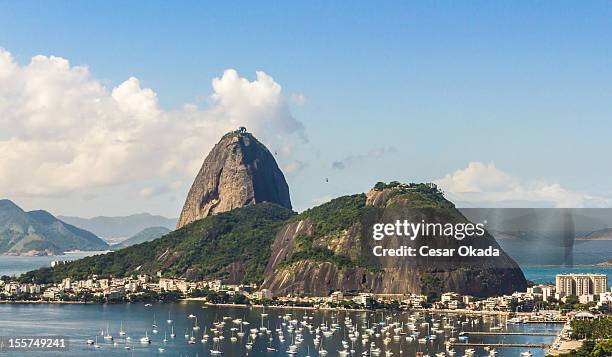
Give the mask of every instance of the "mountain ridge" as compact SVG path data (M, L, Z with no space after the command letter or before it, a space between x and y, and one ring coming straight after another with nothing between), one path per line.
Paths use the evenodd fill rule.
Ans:
M172 230L176 227L177 218L169 218L159 215L155 215L148 213L139 213L125 216L97 216L89 218L84 218L72 216L58 216L58 218L70 224L92 232L100 237L108 239L111 238L124 238L131 237L140 232L144 229L152 227L164 227Z
M0 201L0 254L19 255L55 255L71 250L104 250L110 248L107 244L93 233L76 227L60 220L47 211L39 210L26 212L13 202L5 199Z
M165 227L150 227L144 229L138 233L131 237L125 240L111 246L112 250L116 250L128 247L133 245L142 243L154 240L160 238L164 235L171 232L171 230Z

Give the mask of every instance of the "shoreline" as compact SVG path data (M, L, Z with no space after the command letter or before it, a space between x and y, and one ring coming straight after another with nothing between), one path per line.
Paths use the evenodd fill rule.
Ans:
M221 307L245 309L260 308L294 310L327 311L360 312L370 312L374 313L394 310L380 309L375 310L367 309L350 309L335 307L288 306L252 304L253 305L222 303L218 304L206 302L204 298L196 297L178 299L175 303L188 302L201 302L203 306L210 307ZM529 312L489 311L478 311L462 309L455 309L413 308L411 311L426 313L437 314L464 315L493 316L522 316L527 317L533 314ZM31 300L5 300L0 302L0 304L47 304L52 305L56 304L65 305L104 305L109 303L86 302L76 301L53 301ZM132 302L114 303L108 305L147 304L160 304L160 302ZM547 321L547 323L555 323L564 324L568 321ZM403 312L408 310L398 310L395 312Z
M34 300L0 300L0 304L55 304L98 304L100 303L93 302L71 301L54 301Z
M555 339L551 344L547 351L547 355L553 356L557 356L561 354L565 354L577 349L581 347L584 341L585 340L578 340L566 339L562 336L571 329L570 321L569 319L559 331ZM554 347L557 345L559 347Z

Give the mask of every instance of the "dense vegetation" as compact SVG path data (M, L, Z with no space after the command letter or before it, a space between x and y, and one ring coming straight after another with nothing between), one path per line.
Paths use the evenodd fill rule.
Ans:
M584 320L574 319L571 324L572 330L572 338L581 339L605 339L612 338L612 316L609 316L598 319L588 320Z
M407 204L402 207L411 208L454 208L454 204L444 198L443 192L434 185L422 183L417 183L403 184L397 181L393 181L389 183L378 182L374 187L374 190L381 191L385 189L391 189L389 199L390 205L386 207L393 207L394 203Z
M226 279L238 279L242 282L260 282L270 254L270 248L277 231L285 221L295 214L291 211L275 204L262 203L237 209L197 221L154 241L136 245L111 253L86 258L53 268L44 268L24 274L20 279L23 281L46 282L58 281L64 278L85 279L94 274L103 277L119 277L145 273L153 275L161 271L163 276L184 277L194 280L217 278Z
M355 249L350 256L339 254L328 248L328 243L333 241L355 225L364 222L366 216L370 212L366 206L366 194L357 194L337 198L317 207L308 210L296 216L294 220L309 220L314 223L314 229L311 235L303 235L296 237L294 251L290 257L277 267L286 268L297 262L306 260L311 261L333 263L337 268L342 269L361 267L373 271L380 269L361 255L361 246L356 244ZM388 189L384 208L392 208L401 206L405 208L425 208L442 209L451 213L456 212L452 203L444 198L443 193L434 186L423 184L404 184L394 181L390 183L377 183L373 190L380 191Z
M357 195L345 196L334 199L320 206L307 210L295 217L295 220L308 220L312 221L314 225L312 235L303 235L296 237L294 251L290 257L278 266L278 268L288 267L297 262L305 260L317 262L329 262L335 264L339 269L354 267L356 262L347 256L337 254L328 248L322 243L333 239L356 223L360 221L365 206L366 198L365 194L355 194Z
M421 293L427 296L429 302L436 301L441 297L443 286L442 282L439 277L431 274L425 274L420 278L421 288Z
M560 357L595 357L612 356L612 316L607 316L599 319L585 320L574 319L571 323L572 331L572 338L579 339L585 339L582 346L578 349L569 353L560 355Z

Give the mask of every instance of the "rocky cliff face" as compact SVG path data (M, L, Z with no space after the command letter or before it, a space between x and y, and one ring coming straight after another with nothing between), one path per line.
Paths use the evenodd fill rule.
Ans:
M276 295L292 294L297 295L326 296L333 291L356 292L370 292L379 294L434 293L449 291L478 296L498 295L526 289L526 281L520 268L508 255L503 252L493 237L489 235L470 243L475 248L493 247L500 250L500 257L480 257L474 258L454 257L450 259L417 259L394 257L373 262L364 252L368 251L371 241L363 237L364 215L371 208L403 207L423 209L433 208L427 221L467 221L460 212L436 190L423 185L414 190L407 191L392 187L371 190L368 194L342 197L303 213L280 230L273 244L271 256L265 271L263 287L269 289ZM463 243L453 238L445 239L437 238L427 243L433 248L456 248Z
M207 156L189 192L176 227L180 228L192 222L217 213L224 212L251 204L262 202L275 203L290 209L291 205L288 185L273 156L265 146L244 130L240 130L226 134Z

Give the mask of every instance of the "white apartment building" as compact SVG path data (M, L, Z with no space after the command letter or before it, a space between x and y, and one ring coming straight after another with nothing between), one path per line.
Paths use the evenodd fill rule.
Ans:
M577 296L600 294L607 291L607 274L558 274L556 277L556 291L559 298L561 298L572 295Z

